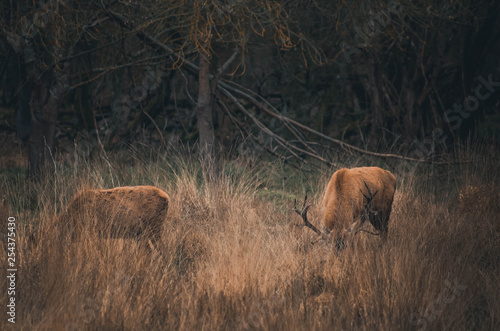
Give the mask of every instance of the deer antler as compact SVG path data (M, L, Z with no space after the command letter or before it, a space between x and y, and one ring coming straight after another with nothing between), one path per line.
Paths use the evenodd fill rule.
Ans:
M370 205L373 199L378 192L378 189L373 195L369 187L365 181L363 179L364 184L367 189L369 196L365 195L361 189L360 190L360 191L362 194L367 200L367 205Z
M311 204L306 205L307 201L307 193L306 193L303 204L301 210L298 210L297 207L296 203L297 203L296 199L294 199L294 206L293 210L303 218L304 224L298 225L300 227L307 226L319 235L323 237L327 236L326 235L307 220L307 212L308 210L311 206Z
M373 221L376 214L377 216L378 212L378 211L373 210L371 207L372 201L375 196L378 192L378 190L373 193L373 195L369 187L365 181L363 181L366 188L367 188L368 194L369 196L365 195L361 189L360 190L363 195L366 199L367 200L367 204L365 206L365 212L364 210L365 215L363 216L365 220L370 218L370 221ZM380 233L375 233L362 229L360 229L355 233L360 232L365 232L374 235L380 235Z
M375 214L375 215L379 212L372 209L371 208L372 201L378 192L378 190L373 193L373 195L369 187L365 181L363 181L366 188L367 188L368 194L370 196L365 195L361 189L360 190L360 191L367 201L367 203L365 207L365 212Z

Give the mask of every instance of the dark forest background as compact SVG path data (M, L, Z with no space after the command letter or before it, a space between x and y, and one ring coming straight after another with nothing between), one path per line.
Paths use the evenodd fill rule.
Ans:
M0 278L5 310L15 296L16 328L31 330L500 330L500 144L500 1L464 0L231 0L41 0L0 0L0 221L0 257L18 272L15 277L16 294L11 296L12 277ZM386 240L381 240L370 223L377 212L370 202L378 191L358 190L367 200L361 219L371 219L341 250L303 226L307 210L311 223L320 228L326 187L335 169L377 165L394 173L397 182ZM72 215L73 197L86 196L83 190L119 187L121 193L139 185L151 185L168 193L170 203L160 212L147 202L136 203L126 211L121 197L86 206ZM129 225L144 224L153 218L163 222L157 249L153 250L148 230L121 239ZM354 205L341 190L337 199L343 209ZM0 331L11 324L3 314ZM305 213L294 213L298 200Z
M474 139L494 145L500 129L500 3L496 1L367 1L296 0L288 1L114 1L53 0L49 1L0 1L0 122L2 155L10 150L27 149L29 175L35 178L54 156L74 152L75 148L87 158L129 146L163 148L180 143L197 146L202 159L266 152L286 160L317 161L332 165L337 150L390 159L406 159L413 162L438 161L458 144Z

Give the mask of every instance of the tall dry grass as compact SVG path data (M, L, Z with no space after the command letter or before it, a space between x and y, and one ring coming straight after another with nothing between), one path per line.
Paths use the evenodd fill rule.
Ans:
M6 202L3 213L16 216L18 220L18 237L17 328L29 330L200 329L244 330L249 329L279 330L300 329L418 330L500 330L500 213L499 171L494 163L482 161L478 155L474 162L446 168L419 169L412 177L400 178L391 216L388 241L383 245L379 238L359 233L355 244L340 252L328 245L311 243L315 237L311 231L293 226L302 220L291 211L294 197L302 198L306 188L312 188L311 199L316 202L310 212L310 219L316 223L320 220L322 192L333 170L306 174L286 168L283 164L252 160L252 168L243 160L222 162L218 183L206 183L198 162L180 154L142 162L139 156L130 160L68 166L60 170L53 179L32 185L15 178L6 179L3 189ZM158 255L134 240L104 238L87 226L78 242L58 238L60 230L54 224L54 219L74 193L83 187L106 188L114 185L154 185L166 191L172 198ZM8 326L5 314L0 323L1 330ZM4 276L0 285L4 290L8 285ZM1 256L7 256L3 246Z

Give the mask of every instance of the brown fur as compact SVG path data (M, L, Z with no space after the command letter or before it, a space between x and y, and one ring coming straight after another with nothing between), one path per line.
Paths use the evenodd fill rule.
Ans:
M361 226L365 220L365 207L367 202L363 194L369 196L368 190L364 184L365 181L374 196L370 209L375 212L369 219L373 226L385 237L388 231L388 223L392 207L392 203L396 188L396 177L390 172L377 167L360 167L350 169L342 168L334 173L326 189L323 203L325 207L325 211L323 219L323 224L328 230L332 231L332 235L338 235L346 231L354 234Z
M58 216L57 223L73 232L73 238L82 228L84 220L92 220L91 225L98 231L113 237L129 238L144 234L152 240L158 240L167 214L169 199L168 195L162 190L152 186L126 186L109 189L85 189L75 195L64 213Z

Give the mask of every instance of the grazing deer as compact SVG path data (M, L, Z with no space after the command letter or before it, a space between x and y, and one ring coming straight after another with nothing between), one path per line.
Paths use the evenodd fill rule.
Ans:
M70 231L73 239L77 236L79 231L85 226L82 222L92 220L91 224L97 232L110 237L119 238L133 238L138 239L140 235L150 239L149 244L159 241L162 229L167 213L169 201L168 195L162 190L152 186L127 186L110 189L86 189L79 192L75 195L65 211L57 217L56 223Z
M384 241L387 236L389 219L396 187L396 177L390 172L377 167L361 167L349 169L343 168L334 173L326 189L323 202L325 211L322 222L326 232L321 231L308 221L307 212L311 204L307 205L307 193L301 210L297 210L296 199L294 203L294 211L302 217L304 222L301 226L309 227L324 239L329 239L331 235L336 235L335 242L338 248L344 245L346 237L350 239L360 231L376 235L381 235ZM360 228L367 219L379 233L374 233Z

